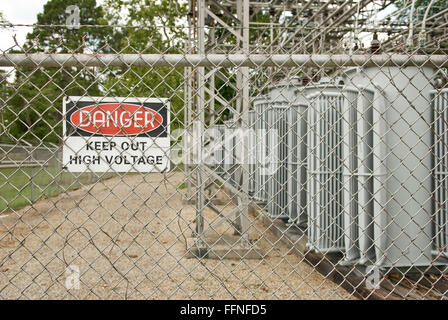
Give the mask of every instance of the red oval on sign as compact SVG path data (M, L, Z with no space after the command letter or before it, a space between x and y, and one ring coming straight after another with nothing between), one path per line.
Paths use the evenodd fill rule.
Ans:
M115 136L134 135L151 131L159 127L163 122L163 118L161 114L150 108L139 105L121 103L107 103L87 106L76 111L71 115L70 120L75 127L87 132L105 135Z

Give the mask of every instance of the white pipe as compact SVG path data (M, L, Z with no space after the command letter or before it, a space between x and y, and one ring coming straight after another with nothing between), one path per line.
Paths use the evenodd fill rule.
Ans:
M379 25L378 16L378 10L375 4L376 3L373 3L374 7L374 13L373 24L373 28L377 29Z
M409 26L409 33L406 44L407 44L408 47L412 47L413 45L413 30L414 26L413 19L415 7L415 4L416 0L412 0L411 11L410 10L409 21L410 19Z
M431 0L425 12L422 23L422 28L419 34L418 39L419 45L424 45L424 43L426 40L426 23L427 17L432 6L435 1L436 0Z

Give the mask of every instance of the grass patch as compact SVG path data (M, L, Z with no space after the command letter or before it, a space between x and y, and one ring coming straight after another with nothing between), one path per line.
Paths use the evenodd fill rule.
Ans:
M60 172L57 167L38 167L28 168L23 167L19 168L10 168L0 169L0 214L16 210L32 204L33 202L46 197L52 197L69 190L73 190L87 184L93 183L102 179L92 173L80 173Z
M0 169L0 214L6 212L18 209L31 204L32 202L32 194L35 200L36 200L46 195L53 195L57 194L55 187L53 182L57 173L56 168L39 168L12 168Z

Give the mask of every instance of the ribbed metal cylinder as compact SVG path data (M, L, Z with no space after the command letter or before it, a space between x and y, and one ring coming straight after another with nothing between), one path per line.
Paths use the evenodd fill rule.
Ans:
M308 110L308 121L309 125L308 138L309 153L307 186L308 190L308 226L307 230L309 246L323 252L340 252L344 250L343 200L342 167L342 137L343 115L342 111L343 97L341 93L327 93L323 91L310 97L311 104Z
M254 101L255 121L255 125L256 159L254 177L255 175L255 192L253 197L255 201L263 202L267 202L267 183L268 175L264 173L268 158L267 149L268 144L267 137L268 122L267 121L267 111L269 104L269 100L265 97L260 97Z
M289 222L302 226L307 223L307 215L306 211L307 203L306 185L307 177L306 169L307 155L307 141L306 137L308 128L307 123L307 118L308 104L294 104L288 111L288 146L289 150L288 155L288 163L287 167L288 173L288 202Z
M255 130L256 114L255 110L249 110L249 121L248 125L249 129L249 135L248 139L249 143L248 159L249 179L248 191L250 196L253 196L256 190L255 185L255 178L256 156L256 141Z
M434 206L435 210L433 223L434 227L433 238L434 255L441 255L446 257L448 253L448 167L448 89L444 89L431 92L432 107L434 115L433 129L434 135L433 155L434 159Z
M288 206L288 162L290 147L288 144L288 134L289 130L288 119L288 111L290 107L289 103L285 101L273 101L267 110L268 132L268 145L270 160L270 170L268 180L268 215L272 218L282 218L289 219Z
M375 98L374 91L362 88L354 88L348 87L343 90L344 101L343 108L343 132L342 136L343 142L343 189L344 221L345 263L357 263L371 265L374 261L374 250L373 241L374 237L373 206L377 199L373 189L373 185L375 177L374 173L379 177L379 172L374 172L373 167L373 139L374 135L373 124L374 115L378 112L372 105Z
M224 172L224 177L230 184L234 186L236 185L237 167L237 155L236 157L237 149L237 138L235 134L236 126L236 121L232 119L233 120L228 120L224 121L225 131L224 136L224 165L223 165L225 173Z

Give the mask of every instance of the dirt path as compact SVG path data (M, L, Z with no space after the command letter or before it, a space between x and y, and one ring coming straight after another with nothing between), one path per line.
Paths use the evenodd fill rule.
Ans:
M48 199L39 201L33 208L27 207L7 216L0 216L0 298L29 298L134 299L211 299L229 299L233 297L241 299L348 299L350 295L330 281L325 279L297 256L290 254L285 246L279 242L257 220L252 224L250 235L267 255L261 260L203 260L203 265L196 259L185 259L184 236L189 236L195 214L194 207L182 204L183 191L178 188L183 179L182 173L171 173L165 182L162 174L138 175L129 175L114 178ZM81 273L79 289L66 290L66 265L76 266ZM233 209L231 202L219 207L227 211ZM229 225L222 225L219 232L231 232ZM210 211L206 216L211 219L215 217Z

